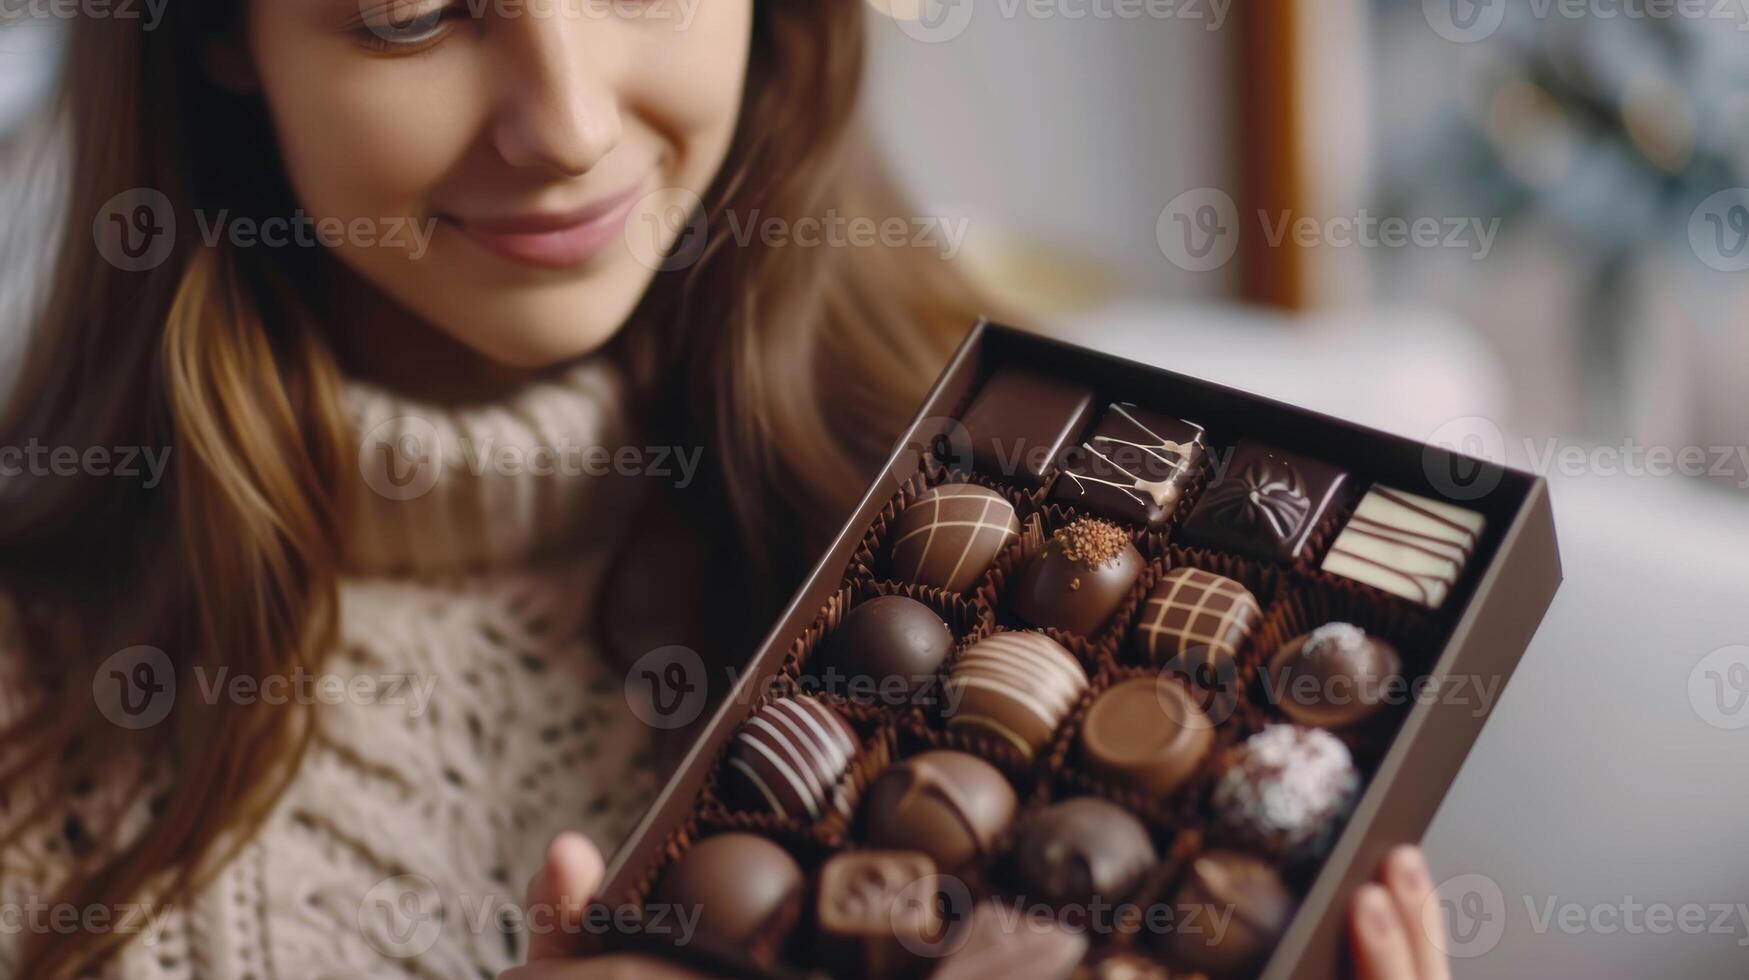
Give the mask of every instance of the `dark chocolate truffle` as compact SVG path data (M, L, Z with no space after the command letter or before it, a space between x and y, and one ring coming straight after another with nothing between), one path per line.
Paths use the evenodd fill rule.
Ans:
M923 603L901 596L880 596L852 608L825 642L821 658L823 669L830 674L828 685L848 684L845 694L860 702L902 700L936 683L938 670L949 655L955 642L952 632L935 611Z
M927 490L901 513L895 523L890 572L900 581L962 593L975 586L1000 553L1019 537L1020 525L1011 502L992 490L969 484L954 484Z
M799 916L804 877L796 861L779 845L761 836L745 833L721 833L693 844L662 877L652 896L651 904L698 913L695 936L713 943L744 948L757 960L768 963Z
M745 809L769 812L781 818L817 820L828 812L849 813L850 804L840 780L856 751L855 733L835 711L814 698L783 698L762 707L741 726L731 743L723 778L724 798Z
M1273 725L1246 740L1235 752L1211 799L1222 836L1251 849L1289 861L1308 861L1323 858L1357 799L1361 782L1347 747L1328 732L1290 725Z
M836 854L821 870L816 920L820 931L821 949L834 976L881 978L911 975L918 964L918 954L940 940L944 928L938 905L934 863L926 854L904 851L859 851Z
M1264 615L1256 598L1239 582L1198 569L1183 567L1169 571L1153 589L1140 612L1134 642L1140 656L1153 663L1176 665L1203 683L1232 674L1241 648L1259 626Z
M1089 685L1085 671L1069 651L1040 632L1002 632L971 646L956 662L947 681L946 714L948 727L978 730L1008 742L1029 759L1045 745Z
M1070 980L1088 951L1088 937L1049 917L984 901L947 943L952 951L931 976L931 980L987 980L994 977L1009 980Z
M1144 411L1131 404L1113 404L1085 442L1068 453L1062 475L1056 480L1051 499L1064 505L1086 510L1110 519L1160 528L1175 512L1203 454L1202 426Z
M1080 797L1049 806L1025 821L1014 849L1014 869L1027 898L1055 905L1087 907L1097 900L1112 904L1122 901L1159 859L1145 826L1128 811L1099 797Z
M1180 681L1168 676L1138 677L1118 683L1097 697L1087 712L1080 735L1080 753L1091 771L1101 777L1138 792L1161 796L1172 793L1194 773L1212 747L1215 726L1191 698Z
M1144 563L1127 532L1112 523L1084 517L1057 531L1038 554L1028 562L1015 588L1012 603L1014 613L1034 625L1059 629L1087 636L1096 635L1134 587Z
M984 385L961 421L969 435L974 464L981 472L1030 487L1042 487L1058 465L1065 448L1084 430L1093 407L1092 391L1024 368L1008 367L996 371Z
M865 809L869 843L877 848L921 851L933 858L942 872L951 873L990 855L992 849L1013 823L1018 803L1016 792L1000 771L984 760L962 752L936 749L902 761L885 771L870 788Z
M1285 715L1302 724L1334 729L1351 726L1374 716L1390 699L1401 676L1401 657L1393 646L1348 623L1330 623L1285 644L1269 663L1270 696Z
M1441 606L1468 563L1487 521L1482 515L1450 504L1382 487L1371 488L1324 560L1323 570L1436 609Z
M1331 466L1253 443L1240 443L1229 462L1224 475L1208 488L1181 530L1187 543L1262 559L1289 561L1300 558L1310 537L1347 478L1345 473Z
M1193 861L1173 897L1175 920L1185 925L1164 934L1165 950L1175 963L1222 977L1248 975L1260 968L1281 938L1296 911L1296 900L1272 867L1254 857L1232 852L1212 851ZM1225 920L1224 929L1212 925Z

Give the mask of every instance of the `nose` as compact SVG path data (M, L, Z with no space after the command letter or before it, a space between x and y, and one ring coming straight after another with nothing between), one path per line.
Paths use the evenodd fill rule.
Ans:
M613 77L613 54L587 18L541 17L526 15L499 23L506 46L500 77L504 79L500 104L493 125L493 139L500 156L513 167L544 169L558 176L579 176L591 170L620 143L623 121Z

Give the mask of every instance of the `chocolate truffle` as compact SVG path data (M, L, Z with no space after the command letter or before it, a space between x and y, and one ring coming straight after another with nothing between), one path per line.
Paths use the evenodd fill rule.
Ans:
M993 373L961 420L970 438L974 464L980 472L1031 487L1042 487L1058 465L1065 448L1084 430L1094 404L1091 390L1027 369L1008 366Z
M1088 796L1068 800L1046 807L1024 823L1014 849L1014 868L1026 898L1058 906L1090 906L1096 899L1114 904L1127 898L1138 882L1159 860L1145 826L1126 810L1101 798Z
M1482 515L1441 502L1382 487L1371 488L1324 560L1323 570L1435 609L1440 607L1466 566L1475 549L1486 520Z
M1212 747L1215 726L1192 699L1181 682L1167 675L1124 680L1103 692L1089 708L1080 733L1080 752L1091 772L1138 792L1161 796L1172 793L1194 773Z
M987 761L962 752L935 749L902 761L885 771L870 788L865 809L869 843L876 848L920 851L932 857L940 870L949 874L987 856L1013 823L1018 804L1016 793L1004 775Z
M1206 684L1213 677L1228 676L1236 666L1239 651L1261 623L1263 612L1256 598L1239 582L1198 569L1185 567L1169 571L1150 593L1141 610L1134 640L1138 653L1149 662L1178 666Z
M1285 644L1270 661L1267 676L1271 698L1282 712L1302 724L1334 729L1349 727L1374 716L1388 701L1401 677L1401 658L1393 646L1348 623L1330 623Z
M890 572L899 580L961 593L975 586L1000 553L1018 538L1020 527L1013 505L1001 494L976 485L956 484L929 489L903 510L895 523Z
M1358 797L1361 781L1346 745L1327 732L1290 725L1272 725L1250 738L1236 750L1211 799L1221 834L1236 843L1288 861L1309 861L1323 858Z
M1300 557L1310 537L1347 478L1345 474L1332 466L1252 443L1242 443L1236 448L1223 476L1210 486L1182 528L1185 540L1191 544L1263 559L1291 561Z
M847 695L861 702L892 699L901 700L934 684L938 670L949 655L955 642L951 631L936 612L921 602L902 596L880 596L853 607L823 644L821 662L830 686L848 681Z
M796 861L780 846L761 836L745 833L722 833L695 843L663 874L653 894L651 904L698 913L694 935L710 943L743 948L757 961L768 964L799 917L804 876Z
M947 681L946 714L948 727L977 730L1009 742L1029 760L1046 744L1088 686L1088 679L1082 666L1069 651L1040 632L1003 632L992 636L967 649L954 666Z
M730 745L723 780L723 794L728 801L744 809L769 812L781 818L817 820L828 812L849 813L850 804L840 780L856 751L855 733L835 711L814 698L783 698L762 707L741 726Z
M995 976L1009 980L1071 980L1090 946L1086 936L1059 923L1055 918L984 902L949 940L948 947L953 950L931 976L931 980L986 980Z
M1185 927L1163 933L1165 952L1179 965L1207 971L1221 977L1249 975L1262 966L1283 935L1296 910L1296 900L1273 868L1257 858L1233 852L1211 851L1196 859L1189 867L1173 898L1174 919ZM1216 928L1213 924L1225 920L1225 928Z
M901 851L860 851L837 854L821 870L816 917L823 951L835 976L879 978L909 975L917 965L918 954L940 939L944 929L937 898L938 887L934 862L922 853Z
M1012 603L1014 613L1033 625L1091 636L1096 635L1134 587L1144 564L1128 533L1112 523L1084 517L1058 530L1024 569L1015 588Z
M1159 528L1173 515L1204 453L1202 426L1143 411L1130 404L1113 404L1085 442L1068 453L1062 474L1054 484L1051 500L1119 521Z

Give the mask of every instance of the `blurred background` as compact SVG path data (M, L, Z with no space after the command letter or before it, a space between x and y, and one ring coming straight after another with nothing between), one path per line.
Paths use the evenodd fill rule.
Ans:
M1749 143L1749 1L1700 0L869 0L873 41L867 116L923 218L968 222L962 259L1027 322L1072 339L1541 472L1552 484L1569 581L1425 841L1447 882L1486 880L1485 920L1467 921L1469 895L1447 895L1454 931L1477 925L1495 940L1454 949L1457 976L1744 977L1749 962L1749 871L1738 856L1749 714L1708 707L1695 694L1702 667L1749 658ZM53 80L60 34L51 26L13 24L0 32L0 152L53 154L34 122ZM0 350L14 351L35 262L52 232L53 185L20 190L17 165L0 168ZM1567 931L1544 914L1570 903L1604 912L1637 902L1726 908L1702 930L1635 928L1607 914Z

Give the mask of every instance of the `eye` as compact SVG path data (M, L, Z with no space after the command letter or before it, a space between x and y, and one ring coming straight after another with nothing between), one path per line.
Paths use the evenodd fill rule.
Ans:
M396 54L408 54L427 49L443 39L451 31L450 22L470 15L464 5L423 2L411 4L403 1L390 0L379 8L361 16L354 32L361 44L373 50Z

